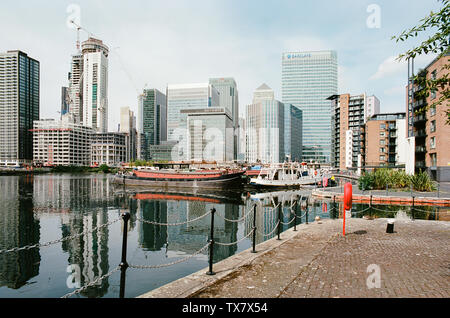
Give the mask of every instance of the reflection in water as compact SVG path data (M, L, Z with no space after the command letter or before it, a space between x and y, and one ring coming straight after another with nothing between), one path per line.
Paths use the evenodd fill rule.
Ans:
M122 212L130 212L128 250L129 262L159 264L166 264L195 253L206 245L210 237L211 215L206 216L190 223L215 208L214 236L215 242L213 260L217 262L251 247L254 216L253 207L256 203L256 244L277 236L277 225L281 215L281 232L294 225L293 218L299 224L313 221L317 215L323 218L342 218L342 203L312 199L308 191L280 191L276 193L264 193L248 194L244 200L239 193L147 193L138 194L127 189L116 189L110 182L110 176L99 174L54 174L31 177L19 176L0 177L0 251L80 234L75 238L47 247L51 252L36 248L0 255L0 297L23 297L25 285L29 294L39 298L41 290L47 288L47 297L59 297L74 290L67 287L66 282L68 275L65 271L67 265L79 265L81 287L108 273L119 264L122 239L121 224L117 223L97 229L102 225L118 218ZM151 271L127 272L127 276L136 278L132 284L126 286L127 297L133 297L147 291L149 287L158 285L207 267L208 261L208 248L199 255L184 263L160 271L155 276ZM413 213L408 206L398 213L399 207L383 206L375 207L364 213L355 214L351 217L361 217L366 213L376 217L396 217L436 220L450 217L448 211L440 215L436 207L420 207ZM80 293L84 297L118 297L118 275L112 275ZM353 204L352 212L367 209L367 204ZM171 226L142 223L141 219L163 224L180 224ZM40 264L47 264L47 268L40 268ZM306 215L306 200L308 196L308 206ZM49 279L44 273L51 273ZM32 277L35 284L29 284ZM227 221L243 219L238 222ZM52 279L52 286L47 282Z
M40 235L40 225L38 220L34 219L33 212L33 177L22 177L0 178L0 250L26 246L39 243ZM29 279L39 274L40 253L38 248L34 248L5 254L0 254L0 286L6 286L13 289L17 289L26 284Z

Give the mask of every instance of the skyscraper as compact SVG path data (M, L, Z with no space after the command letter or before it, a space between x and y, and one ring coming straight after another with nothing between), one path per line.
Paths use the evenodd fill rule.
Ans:
M139 142L138 151L141 159L149 160L151 156L150 149L150 145L158 145L163 141L167 141L167 106L166 95L155 89L144 89L143 93L139 96L138 105L138 126L137 124Z
M312 51L310 52L287 52L282 54L282 102L292 104L300 108L303 112L303 148L302 159L305 161L330 162L331 158L331 109L330 102L326 99L332 95L336 95L338 90L337 65L337 53L334 51Z
M284 126L285 122L284 115L285 108L283 104L270 96L274 96L273 92L267 85L263 84L254 92L253 104L247 105L246 112L246 132L247 136L246 155L246 160L251 163L260 162L264 163L283 162L285 158L284 137L285 128ZM258 97L262 89L267 93L264 98Z
M173 159L186 160L187 156L187 137L188 133L187 120L187 113L181 113L181 110L196 109L204 109L210 107L220 106L219 93L215 87L208 83L195 83L193 84L184 84L168 85L167 90L167 99L168 117L167 121L168 135L168 140L178 142L178 146L176 152L179 154Z
M226 108L232 116L233 130L233 159L236 160L239 152L239 103L237 86L234 78L210 78L209 83L213 85L217 89L219 93L219 102L220 106Z
M33 127L33 121L39 119L40 73L40 63L36 60L27 56L24 52L18 51L9 51L5 53L0 53L0 165L14 166L22 164L31 164L33 159L33 137L30 131Z
M82 43L83 67L83 96L82 121L85 126L91 127L98 132L108 132L108 58L109 49L101 40L90 38Z
M82 101L82 85L83 63L83 56L80 52L72 56L71 66L71 70L68 75L69 83L69 89L68 93L69 97L69 111L73 116L77 124L83 122Z
M126 162L135 161L137 158L137 137L136 122L136 118L133 111L131 111L129 107L122 107L120 111L120 127L119 132L124 133L126 142Z

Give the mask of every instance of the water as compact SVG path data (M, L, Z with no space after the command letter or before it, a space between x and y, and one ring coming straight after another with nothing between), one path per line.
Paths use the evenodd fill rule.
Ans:
M204 268L208 267L208 248L197 254L207 243L210 233L210 209L215 208L214 236L217 243L214 248L214 263L252 247L253 203L258 202L256 210L256 244L277 236L278 216L282 217L282 231L294 226L293 220L297 215L297 224L306 222L305 206L310 190L296 191L284 191L273 195L243 191L235 191L204 193L182 193L178 191L171 193L135 193L135 189L116 187L111 184L111 175L95 174L51 174L31 176L0 176L0 250L48 242L77 234L74 238L45 247L35 248L0 255L0 297L60 297L75 290L77 282L83 286L108 273L120 264L123 226L120 218L121 212L129 212L131 216L128 229L127 262L133 265L164 265L188 258L187 260L167 267L147 269L129 268L126 273L126 297L135 297ZM119 297L120 281L120 270L100 282L73 297ZM316 201L309 197L308 222L313 222L317 215L323 218L338 218L341 208L331 202ZM397 217L410 218L409 207L400 213L398 207L379 207L389 212L372 211L357 213L368 206L355 204L352 209L354 218L369 213L374 216L392 218ZM437 219L436 207L419 207L426 212L415 212L414 218ZM157 223L179 224L169 226L144 223L141 219ZM281 212L273 207L283 201ZM293 199L301 199L301 206L293 203ZM241 219L238 223L228 221Z

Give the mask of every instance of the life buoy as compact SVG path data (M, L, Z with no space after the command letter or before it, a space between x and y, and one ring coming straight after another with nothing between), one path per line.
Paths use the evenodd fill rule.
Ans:
M344 207L345 211L347 211L351 210L352 204L352 184L348 182L344 186Z

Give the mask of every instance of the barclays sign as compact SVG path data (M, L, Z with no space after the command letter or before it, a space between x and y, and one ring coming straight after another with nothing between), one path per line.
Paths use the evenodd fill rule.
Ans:
M304 58L311 57L311 53L289 53L284 56L286 57L284 58L289 59Z

